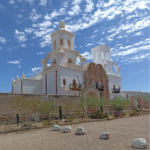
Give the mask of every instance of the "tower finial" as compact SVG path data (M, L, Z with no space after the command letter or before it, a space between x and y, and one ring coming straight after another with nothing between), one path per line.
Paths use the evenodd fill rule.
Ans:
M62 19L60 23L59 21L60 28L65 28L65 24L66 24Z

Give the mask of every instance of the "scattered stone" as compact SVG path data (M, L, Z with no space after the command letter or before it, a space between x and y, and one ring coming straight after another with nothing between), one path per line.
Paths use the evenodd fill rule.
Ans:
M133 140L132 146L133 148L137 148L142 149L147 147L147 143L145 139L141 138L137 138Z
M22 122L21 127L31 127L31 123L27 122L23 123Z
M104 139L109 139L109 133L108 132L104 132L101 134L101 138Z
M56 131L61 131L63 129L61 127L57 125L53 125L53 130Z
M76 133L77 134L79 135L86 134L86 130L82 127L78 127Z
M64 132L67 133L71 132L71 126L65 126L63 129Z

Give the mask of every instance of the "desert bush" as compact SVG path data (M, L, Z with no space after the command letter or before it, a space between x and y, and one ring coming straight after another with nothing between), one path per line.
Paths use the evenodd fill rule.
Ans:
M94 114L93 114L89 116L93 119L99 119L108 118L108 114L106 113L101 113L101 111L99 110Z
M128 114L126 112L122 112L122 116L126 116Z
M43 123L44 127L46 125L48 125L48 121L46 120L44 120Z
M135 111L130 112L129 115L132 116L136 116L140 114L140 112L138 112L134 110Z
M68 121L71 122L73 121L73 117L72 116L68 118Z
M117 117L121 117L121 113L117 110L118 111L114 111L114 116Z

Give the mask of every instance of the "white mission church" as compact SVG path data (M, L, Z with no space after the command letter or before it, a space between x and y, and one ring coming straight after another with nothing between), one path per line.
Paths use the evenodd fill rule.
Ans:
M42 69L38 72L37 76L31 76L31 78L27 78L23 73L21 79L17 76L16 80L12 79L12 93L18 93L37 94L60 95L79 95L79 90L81 90L89 84L94 84L98 90L102 91L103 95L111 99L116 95L122 95L123 93L121 83L121 78L120 67L115 64L115 62L111 61L110 51L110 47L103 45L98 46L92 49L93 62L86 64L86 58L80 54L80 52L74 50L74 42L75 34L65 29L65 22L59 22L60 27L58 30L51 34L52 42L52 51L48 53L46 57L41 61L42 65ZM77 57L80 59L81 65L77 64L76 61ZM49 58L51 61L51 65L47 66ZM124 91L124 94L131 93L130 91ZM115 67L116 72L113 72L113 67Z

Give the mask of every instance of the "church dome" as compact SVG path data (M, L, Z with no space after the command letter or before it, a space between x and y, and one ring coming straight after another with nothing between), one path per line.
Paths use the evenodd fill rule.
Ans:
M40 70L37 74L37 76L40 76L42 72L42 70Z

